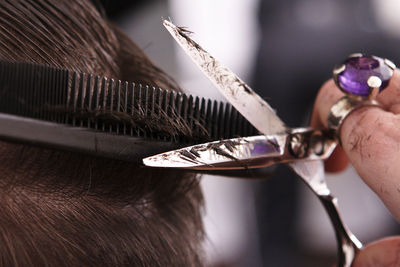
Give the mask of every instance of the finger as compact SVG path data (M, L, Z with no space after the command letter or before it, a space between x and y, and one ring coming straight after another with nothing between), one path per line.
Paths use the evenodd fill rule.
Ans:
M319 126L324 128L328 128L328 124L327 124L331 106L335 104L340 98L344 96L344 95L336 86L333 80L330 79L322 86L317 96L314 106L314 110L312 118L311 123L315 128Z
M316 99L313 112L311 119L311 126L315 128L327 128L327 120L330 110L330 106L332 105L340 98L345 95L341 91L337 89L336 85L334 84L333 80L328 80L322 87ZM329 158L325 161L325 165L326 171L331 172L338 172L344 170L348 165L348 161L344 151L339 145Z
M378 102L382 105L384 109L391 112L395 114L399 114L400 112L400 70L396 69L394 72L393 76L390 81L389 87L379 94L378 94L377 98Z
M325 162L325 170L328 172L338 172L342 171L346 169L348 165L348 160L342 147L341 146L337 146L333 153L331 155Z
M351 267L361 267L378 266L383 267L400 266L400 236L396 236L379 240L368 245L359 252L356 257Z
M353 165L359 174L363 179L380 197L398 220L400 220L400 211L397 204L400 203L400 188L399 184L400 178L400 166L399 162L400 156L400 133L397 126L400 125L400 118L399 116L376 107L364 107L354 112L347 117L342 126L340 136L344 150Z
M400 179L400 131L397 129L400 124L400 115L395 114L384 110L378 107L373 107L369 106L358 109L347 116L342 125L340 135L344 151L357 171L364 180L381 198L397 219L400 220L400 211L397 204L400 203L400 187L399 183ZM322 125L327 128L327 119L332 105L343 95L336 87L332 81L328 81L321 89L316 101L313 123ZM383 104L383 108L389 110L396 106L400 106L400 99L393 99L400 95L400 75L396 70L387 90L378 96L378 100ZM339 153L339 158L343 157Z

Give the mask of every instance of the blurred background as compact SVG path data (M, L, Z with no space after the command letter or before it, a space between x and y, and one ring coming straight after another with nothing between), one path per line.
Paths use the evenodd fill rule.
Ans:
M333 65L342 62L349 53L360 52L386 57L400 63L400 3L396 0L290 0L286 1L270 0L140 0L102 0L110 19L122 28L149 56L154 62L173 77L186 91L195 95L225 100L176 44L162 26L161 18L167 19L194 32L193 38L204 48L236 73L277 110L279 115L290 127L307 125L315 95L324 81L330 78ZM336 260L336 240L329 220L317 199L285 166L277 168L273 177L263 180L241 180L205 175L202 180L206 203L204 218L208 238L204 244L209 266L331 266ZM389 235L400 233L400 228L383 205L370 189L365 186L351 166L341 174L328 174L327 180L332 191L339 199L339 204L344 220L356 236L364 243Z

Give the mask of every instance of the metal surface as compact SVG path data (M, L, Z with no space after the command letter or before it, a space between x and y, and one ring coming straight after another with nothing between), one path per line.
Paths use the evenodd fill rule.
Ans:
M344 96L337 101L331 108L328 118L328 124L329 128L335 130L339 135L340 131L340 127L347 116L352 112L362 107L369 106L381 106L374 100L365 100L354 98L355 97Z
M343 221L340 215L337 203L337 198L331 195L325 180L323 161L319 160L318 161L300 162L302 161L292 162L289 165L302 179L312 190L317 196L323 205L328 214L334 229L338 248L338 267L350 267L358 250L362 248L362 244L348 228Z
M252 91L249 87L227 68L223 66L186 35L184 30L165 20L164 25L185 51L233 105L259 130L266 135L264 145L269 140L278 140L282 133L286 133L284 144L279 144L279 148L264 154L264 157L272 161L265 160L264 163L276 163L288 161L289 165L302 179L318 197L329 215L335 231L338 245L338 267L350 267L356 253L362 246L355 236L351 233L341 219L339 213L336 199L331 195L326 183L324 175L324 166L322 160L309 160L313 157L317 158L322 155L326 156L330 154L336 145L337 141L331 139L332 133L327 134L307 135L297 129L288 130L268 104ZM189 161L193 168L204 166L219 168L225 167L229 169L233 166L239 167L248 164L252 158L258 159L259 153L252 153L252 149L244 143L245 138L237 140L237 155L231 146L224 144L227 140L215 143L201 145L161 155L155 158L160 161L159 167L174 167L174 160L182 160L175 165L187 166L190 164L181 161ZM221 150L218 154L207 148L216 144L222 144L217 146ZM325 140L331 140L330 146L325 146ZM341 67L335 70L336 74L345 68ZM221 158L226 159L221 166ZM204 149L205 153L198 153ZM276 154L283 151L281 155ZM214 157L219 159L213 161Z
M281 150L286 142L286 136L276 136L271 139L265 136L257 136L242 138L238 138L212 142L193 146L157 155L143 159L143 163L147 166L156 167L163 167L186 168L197 170L239 169L254 168L269 166L281 160L284 151ZM283 142L283 146L278 144Z
M336 140L332 138L320 131L306 128L298 128L289 133L278 134L271 136L257 136L229 139L201 144L187 147L153 156L143 159L143 163L147 166L169 168L180 168L196 170L238 169L259 168L269 166L273 164L290 162L294 161L315 160L324 159L328 157L336 146Z
M256 128L263 134L268 135L285 132L287 130L285 125L270 106L267 102L266 102L258 95L244 82L231 71L220 63L212 56L186 35L184 30L178 27L166 20L162 21L166 28L178 43L189 56L200 68L213 83L234 107Z
M175 149L183 145L178 143L168 142L160 140L148 140L138 137L125 136L114 134L101 132L97 132L81 127L72 127L55 123L0 113L0 139L3 140L51 148L60 149L88 154L96 156L109 158L127 161L135 163L140 163L142 158L157 153L168 150Z

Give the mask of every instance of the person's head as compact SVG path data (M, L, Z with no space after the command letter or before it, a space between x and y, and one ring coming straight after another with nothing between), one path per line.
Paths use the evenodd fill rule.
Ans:
M201 192L196 178L191 175L184 175L171 171L149 169L127 163L73 153L0 142L0 265L94 265L192 266L201 265L201 250L200 243L203 234L200 211L202 200ZM118 79L142 83L173 90L179 89L164 73L154 66L135 44L105 18L104 13L87 0L66 1L34 0L0 1L0 60L32 62L50 65L88 73L94 73Z

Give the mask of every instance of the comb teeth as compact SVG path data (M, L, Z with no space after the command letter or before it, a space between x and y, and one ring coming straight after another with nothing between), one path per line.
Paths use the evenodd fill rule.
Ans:
M214 140L233 137L254 135L258 132L229 104L210 100L152 87L110 79L92 74L79 73L47 66L25 63L13 63L0 61L0 112L80 127L121 135L169 141L188 142L201 139L208 140ZM175 123L184 129L177 133L168 133L168 129L163 129L162 126L171 128L167 121L175 117ZM192 132L192 137L184 132ZM143 123L147 120L153 123Z

